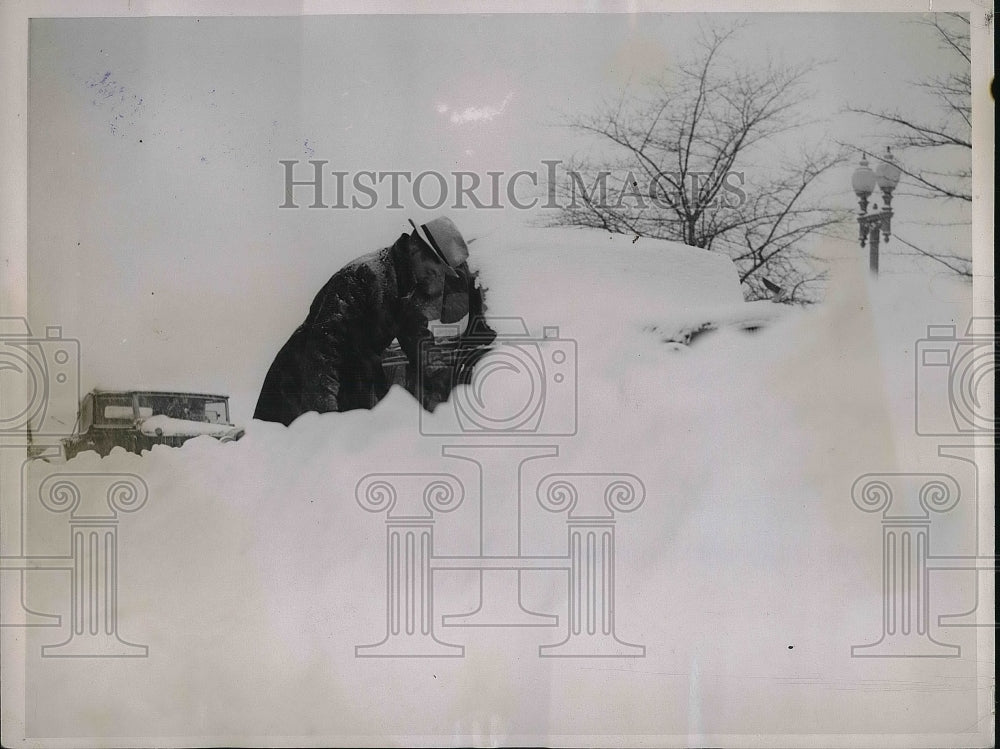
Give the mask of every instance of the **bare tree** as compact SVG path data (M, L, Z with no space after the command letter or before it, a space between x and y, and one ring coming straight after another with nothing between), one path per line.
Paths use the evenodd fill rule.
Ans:
M635 236L668 239L726 254L734 260L749 300L776 296L763 279L781 288L780 300L795 303L813 302L824 273L807 250L807 239L842 222L845 213L823 206L813 192L819 178L843 160L838 152L800 150L791 158L777 149L779 142L792 143L791 133L805 124L802 116L810 65L749 67L725 58L725 48L738 29L704 31L697 55L634 92L628 88L619 99L595 114L568 120L570 128L594 136L607 155L568 164L571 179L557 187L563 198L556 224L594 227Z
M950 59L952 70L911 84L936 105L934 115L921 115L899 109L873 109L848 106L848 111L872 118L881 128L887 143L903 156L898 162L903 178L895 194L955 205L971 204L972 150L971 125L972 113L970 17L960 13L939 13L916 22L928 27L939 46ZM893 233L913 254L927 258L955 273L968 278L972 277L971 256L967 247L951 250L923 248ZM957 223L969 225L971 221Z

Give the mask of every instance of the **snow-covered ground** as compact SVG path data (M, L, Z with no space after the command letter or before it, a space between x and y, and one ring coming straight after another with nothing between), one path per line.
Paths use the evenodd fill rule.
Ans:
M886 276L874 284L857 268L836 277L827 303L806 311L744 306L734 268L719 256L668 243L569 229L486 236L471 246L494 316L521 318L534 338L552 326L576 347L577 429L572 436L429 437L455 415L451 403L422 420L411 396L396 388L374 411L303 416L290 427L251 421L241 442L222 444L207 436L138 456L117 450L104 459L86 453L63 465L31 464L27 497L53 472L119 472L139 474L150 488L147 505L119 522L119 635L149 647L148 659L38 659L38 647L64 640L68 629L28 631L27 728L28 736L315 736L384 744L385 737L416 736L439 743L511 743L519 738L619 736L624 744L687 742L704 734L774 734L795 745L794 734L884 734L953 734L977 730L976 693L985 688L974 629L933 629L937 639L962 646L961 658L851 658L851 647L879 639L882 613L880 516L863 513L851 502L851 483L865 472L943 471L954 475L966 494L956 511L935 520L932 552L974 554L975 480L970 466L936 457L936 441L914 434L914 348L929 324L965 324L969 314L968 289L948 281ZM525 572L522 600L529 609L561 615L556 628L446 628L438 637L466 647L464 659L358 659L354 647L379 641L385 633L385 516L362 511L353 496L358 480L370 473L452 472L465 486L465 503L436 523L437 553L475 554L478 547L480 485L475 464L442 455L442 445L483 443L557 445L559 455L526 462L520 477L524 554L566 554L566 517L541 511L534 488L550 472L628 473L640 478L647 492L641 509L617 517L617 635L647 648L644 659L539 659L537 647L565 639L566 577L554 571ZM435 617L474 610L478 591L474 571L436 572ZM935 573L932 580L931 617L970 609L975 595L971 574ZM31 554L66 553L66 521L29 502L27 548ZM36 571L30 574L30 608L66 616L68 575ZM488 398L517 398L519 384L501 374L483 386ZM706 321L722 325L687 346L672 344ZM770 323L752 334L724 326L751 318ZM482 485L484 503L518 484ZM933 394L920 406L946 408Z

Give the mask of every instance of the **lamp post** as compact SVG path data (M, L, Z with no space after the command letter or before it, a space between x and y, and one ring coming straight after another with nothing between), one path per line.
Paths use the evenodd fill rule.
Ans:
M869 166L867 154L863 154L862 160L852 176L852 187L859 199L859 242L863 249L868 243L870 268L874 275L878 276L880 231L884 242L888 243L891 235L891 220L893 213L891 208L892 194L900 179L901 172L889 147L887 147L885 155L880 158L879 163L874 172ZM872 204L872 212L868 213L868 200L876 185L881 189L885 207L879 212L877 204Z

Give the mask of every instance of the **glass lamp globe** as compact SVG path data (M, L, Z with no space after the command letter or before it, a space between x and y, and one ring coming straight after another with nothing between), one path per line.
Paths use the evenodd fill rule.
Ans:
M883 192L891 193L895 188L899 182L901 175L901 170L896 163L895 158L891 151L891 148L887 147L886 152L876 170L876 177L878 185Z
M863 199L868 197L873 191L876 185L876 176L869 166L869 162L864 154L858 167L854 172L852 176L852 188L859 197Z

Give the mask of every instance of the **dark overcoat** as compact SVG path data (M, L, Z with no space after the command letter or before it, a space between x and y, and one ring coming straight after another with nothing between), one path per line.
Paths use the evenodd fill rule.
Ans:
M382 354L395 338L414 370L422 365L425 382L433 382L444 365L426 359L419 364L419 352L428 350L433 339L427 321L441 318L443 306L464 314L459 298L473 283L467 265L458 266L455 274L447 271L418 237L403 233L393 245L354 260L332 276L312 302L308 316L278 352L264 380L253 418L289 424L304 412L315 411L322 413L373 407L387 392L388 386L382 366ZM450 301L444 305L446 291Z

